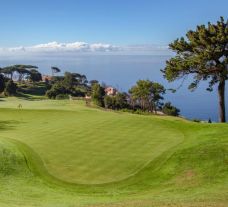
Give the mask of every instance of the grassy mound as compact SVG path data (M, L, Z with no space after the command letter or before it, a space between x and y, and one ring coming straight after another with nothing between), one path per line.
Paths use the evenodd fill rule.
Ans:
M27 205L54 206L59 202L63 206L78 206L87 204L107 206L159 206L174 205L186 206L190 205L197 206L223 206L227 205L228 185L228 126L224 124L203 124L190 122L177 118L162 116L146 116L102 111L98 109L85 107L83 102L75 101L28 101L13 98L1 100L0 119L0 182L2 187L0 191L0 203L10 204L10 195L14 195L13 203L17 206L27 200ZM18 103L22 104L22 109L17 109ZM18 190L23 187L23 191Z

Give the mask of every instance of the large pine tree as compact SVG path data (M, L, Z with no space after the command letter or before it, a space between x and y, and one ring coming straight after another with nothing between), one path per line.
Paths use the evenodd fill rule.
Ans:
M212 91L215 84L218 88L219 102L219 114L220 122L226 122L225 109L225 84L228 77L228 19L226 22L222 16L219 21L215 24L208 23L206 26L204 25L197 26L195 31L189 30L186 35L187 39L182 37L176 40L168 46L176 53L176 56L167 61L165 69L163 70L164 76L168 81L173 81L177 79L182 78L190 74L193 74L194 80L189 86L189 89L196 89L200 81L208 81L209 85L207 90Z

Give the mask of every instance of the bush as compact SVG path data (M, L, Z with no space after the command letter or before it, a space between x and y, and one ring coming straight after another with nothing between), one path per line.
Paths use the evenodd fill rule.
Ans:
M1 73L0 75L0 93L2 93L4 91L5 87L5 80L3 75Z
M51 99L55 99L57 95L64 94L68 93L67 92L65 88L62 84L61 82L56 82L58 83L53 84L51 89L46 92L46 96Z
M105 93L104 89L101 85L96 83L97 84L93 84L92 88L92 92L91 96L94 103L95 104L98 106L103 107L104 105L104 97Z
M16 94L17 89L17 85L11 80L9 80L6 84L5 91L4 89L4 94L7 96L11 96Z
M165 103L162 109L162 112L167 115L174 116L178 116L180 112L180 110L174 106L169 102L168 102L166 103Z
M114 97L106 95L104 98L104 102L105 108L113 109L115 104L114 101Z
M202 121L199 119L194 119L191 121L199 123L200 122Z
M129 106L126 99L126 94L122 93L118 93L117 95L113 96L106 95L104 98L104 103L105 107L111 109L115 109L119 110L124 108L128 108Z

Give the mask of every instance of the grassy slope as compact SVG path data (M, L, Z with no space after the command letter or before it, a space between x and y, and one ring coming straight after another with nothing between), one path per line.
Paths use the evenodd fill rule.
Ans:
M28 206L35 204L39 206L56 206L57 202L61 206L65 206L100 203L125 203L122 205L137 206L154 206L175 202L185 205L200 202L217 206L227 205L227 157L228 127L224 124L198 124L168 117L144 116L106 112L95 109L86 108L82 103L63 101L26 101L15 99L10 99L1 102L0 117L1 128L0 137L0 152L4 161L0 168L0 182L1 186L0 195L1 206L5 204L25 205L25 199ZM24 106L22 110L15 109L20 102ZM78 183L87 183L83 185Z

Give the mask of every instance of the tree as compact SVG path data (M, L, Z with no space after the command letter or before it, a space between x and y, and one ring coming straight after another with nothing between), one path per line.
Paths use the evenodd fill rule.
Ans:
M62 71L57 67L53 67L55 66L51 67L52 72L52 76L54 76L54 73L58 73Z
M104 104L105 108L114 109L114 105L115 105L114 101L114 97L106 95L104 98Z
M74 87L77 86L86 86L88 82L86 76L84 75L78 74L80 73L75 73L65 72L64 77L63 83L67 89L68 87L69 89Z
M130 94L132 95L133 99L137 100L140 104L141 107L144 111L147 107L146 104L149 104L149 99L151 83L149 80L141 80L137 81L136 85L132 87L129 91Z
M64 78L62 82L63 86L69 91L72 90L73 87L75 82L74 80L74 76L71 74L73 73L67 72L64 73Z
M2 93L4 91L5 87L5 80L3 75L1 73L0 75L0 93Z
M152 107L151 107L155 112L156 114L157 108L161 108L162 104L161 100L163 100L164 99L162 95L164 95L166 91L163 85L160 84L155 82L151 82L150 93L150 95L149 100L151 105L152 103Z
M31 71L30 69L29 76L29 80L33 82L38 82L42 80L42 77L41 72L40 74L37 70L33 69Z
M67 94L67 90L66 89L63 85L62 82L57 82L53 84L51 89L46 92L46 96L51 99L55 99L56 97L57 96L61 94Z
M100 82L97 80L90 80L89 83L91 87L94 83L95 84Z
M125 93L117 93L115 96L107 95L104 97L104 102L105 108L115 109L119 110L117 109L122 109L127 107L128 106L127 99L127 94Z
M64 75L65 76L57 76L52 79L52 83L54 83L49 91L48 90L46 95L50 98L54 98L59 95L68 94L68 95L84 97L87 92L87 79L85 75L83 75L76 73L65 72Z
M129 92L131 95L131 100L134 100L134 102L138 102L143 110L155 111L155 113L157 109L161 104L161 102L159 101L163 100L163 96L161 95L165 94L165 88L161 84L147 80L140 80L138 81L137 81L136 85L132 87L129 91Z
M10 78L12 81L14 73L16 72L18 75L18 81L22 81L24 78L26 76L30 74L30 70L36 69L38 68L37 66L29 65L11 65L13 66L9 66L2 68L1 72L7 75L10 75Z
M15 70L12 69L12 67L6 67L1 69L1 73L4 74L4 75L12 80L13 78L13 74Z
M96 83L94 85L93 83L92 90L92 94L91 94L93 102L97 105L102 107L104 104L103 98L105 94L105 92L103 86L102 88L100 84Z
M9 80L6 84L6 86L4 92L6 96L11 96L16 94L17 86L12 80Z
M207 90L212 91L214 85L218 85L219 105L219 114L220 122L226 122L225 111L225 84L228 77L228 21L224 22L224 18L221 17L217 24L212 24L209 22L207 26L203 25L197 26L195 31L189 30L186 35L187 39L182 37L176 40L168 46L175 52L176 52L176 56L167 61L165 69L162 71L166 79L171 82L177 79L184 78L190 74L193 74L194 81L189 85L189 89L192 90L196 89L200 81L208 81L209 85Z
M162 109L162 112L165 114L172 116L178 116L180 112L180 110L174 106L169 102L168 102L166 103L165 103Z
M127 101L127 94L125 93L117 93L114 97L114 105L115 109L120 109L124 108L128 106Z

